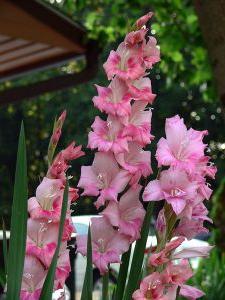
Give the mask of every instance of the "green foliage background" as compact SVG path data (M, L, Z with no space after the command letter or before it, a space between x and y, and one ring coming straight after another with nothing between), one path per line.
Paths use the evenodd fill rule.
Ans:
M15 164L16 150L20 121L24 119L27 140L29 184L29 195L33 194L41 176L45 174L47 165L45 159L49 137L55 116L66 108L68 112L68 117L64 128L61 146L65 145L74 139L85 147L87 143L87 134L97 112L93 107L91 99L96 93L93 84L107 85L107 81L102 69L102 64L106 59L110 49L115 47L121 41L129 27L135 19L150 10L156 12L152 22L151 33L157 37L161 50L161 61L150 74L154 92L158 94L153 113L153 133L156 137L156 141L164 134L163 129L165 118L178 114L184 117L188 126L201 130L207 128L210 133L208 140L211 153L219 169L215 186L216 187L224 174L225 143L224 128L220 105L213 87L213 79L205 47L202 38L197 18L191 1L187 0L131 0L127 1L121 0L48 0L47 2L87 28L90 37L98 40L102 48L98 75L88 84L80 85L67 90L43 95L32 100L25 100L19 103L0 108L0 215L9 215L12 195L12 189ZM53 75L78 71L82 66L82 62L73 62L68 65L52 70L39 72L12 82L7 81L1 84L0 91L14 86L21 85L51 77ZM87 155L76 162L72 171L75 183L79 176L81 164L90 162L93 154L86 150ZM94 209L90 199L86 198L80 201L75 212L81 214L92 213ZM152 144L152 150L154 156L155 143Z

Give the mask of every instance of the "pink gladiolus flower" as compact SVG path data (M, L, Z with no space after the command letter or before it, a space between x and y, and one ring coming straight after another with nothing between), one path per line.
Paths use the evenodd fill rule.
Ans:
M120 117L128 116L130 114L131 110L131 103L130 105L131 96L128 92L128 87L126 83L122 80L116 77L115 77L111 83L110 84L108 88L97 86L98 95L93 98L94 105L102 112L104 111L105 112L112 115Z
M81 146L76 146L75 148L75 142L72 142L68 147L60 152L59 153L55 158L53 162L48 171L47 176L49 178L61 179L65 181L65 173L69 167L68 162L75 159L80 157L84 155L84 153L85 152L81 151Z
M149 299L156 300L162 300L167 299L163 297L164 287L163 283L162 282L161 274L157 272L155 272L151 274L143 279L140 285L140 288L133 293L132 298L134 300L145 300Z
M185 297L187 299L191 300L195 300L205 295L205 293L198 289L194 287L192 287L188 285L182 285L180 291L180 295Z
M142 186L138 185L135 189L129 189L121 198L119 202L110 202L106 208L102 213L109 221L112 226L119 228L119 232L126 235L130 238L130 242L137 240L140 236L140 229L145 215L145 211L140 201L139 200L139 196Z
M191 218L198 220L200 220L205 221L205 220L211 223L213 223L212 219L211 219L207 216L208 212L208 211L204 204L202 203L203 202L199 203L195 206L193 207L192 212Z
M50 220L53 222L57 222L60 220L61 212L61 199L57 198L59 199L54 200L51 210L43 210L39 203L35 197L33 197L28 200L28 211L32 219L43 219Z
M129 32L126 36L124 41L126 46L131 47L137 46L138 44L140 45L143 41L148 30L144 28L141 29L136 31Z
M208 257L210 252L214 246L201 246L197 247L193 247L185 248L177 252L176 252L172 255L172 259L183 259L199 257Z
M196 172L198 176L205 177L209 177L213 179L215 179L215 174L216 176L217 169L211 161L210 163L210 157L206 156L204 156L199 160L197 165L196 168Z
M92 127L93 131L90 132L88 137L89 139L88 145L91 149L95 149L96 148L100 151L106 152L111 151L112 151L116 154L121 152L128 151L128 146L126 137L122 136L122 130L123 126L122 125L116 118L112 117L108 117L107 121L104 121L98 117L96 117L94 122L91 127Z
M136 27L139 28L143 27L151 18L153 16L153 12L148 12L148 13L138 19L135 23Z
M152 114L151 110L145 110L147 103L143 101L138 101L133 104L131 110L131 114L129 119L124 119L125 128L123 129L122 136L125 137L130 141L137 142L141 147L145 146L151 142L151 141L154 137L150 134L151 128L151 120Z
M36 198L41 207L45 210L52 210L52 207L55 199L56 200L62 197L63 191L63 187L62 183L60 179L50 179L46 177L44 177L43 180L36 190Z
M148 77L145 77L141 78L132 82L132 84L130 84L130 92L134 100L141 100L146 102L152 104L155 99L156 95L152 93L151 82L151 81Z
M117 154L116 157L117 162L126 170L130 173L132 177L130 183L132 185L136 185L141 177L141 176L145 177L149 176L152 172L151 165L151 155L150 151L144 151L140 146L136 144L131 142L128 146L128 152L122 153Z
M160 61L160 51L157 47L157 42L155 38L151 36L150 36L147 43L145 39L142 48L143 54L143 60L146 67L147 68L149 69L152 68L153 64L154 64Z
M68 147L61 151L63 159L67 162L74 160L84 155L84 153L85 152L81 151L82 146L75 146L75 142L72 142Z
M142 64L141 49L126 46L125 42L124 42L119 45L119 46L116 51L111 51L109 56L106 62L105 62L103 66L107 75L108 79L110 80L116 75L120 78L124 80L134 80L144 75L145 71L145 70Z
M202 220L196 219L192 219L190 220L186 218L182 218L179 223L178 227L176 228L174 232L174 236L179 236L177 235L184 236L189 240L190 240L196 236L201 233L208 233L208 229L204 227L203 222Z
M112 154L108 153L95 153L95 158L92 166L83 166L81 169L81 177L78 186L84 189L83 195L97 196L100 195L96 203L96 207L99 207L105 203L105 200L117 201L117 197L118 193L122 192L131 178L128 172L120 169L115 159Z
M27 238L26 253L29 255L33 255L37 257L47 268L50 264L56 248L58 236L58 224L54 223L49 223L43 220L42 223L40 220L36 220L28 219L27 226Z
M156 155L157 160L159 166L177 166L181 168L185 168L187 171L192 172L198 162L204 155L205 144L203 144L202 139L207 133L207 131L196 131L192 129L187 130L183 120L177 114L176 116L168 119L166 119L166 138L161 138L158 143Z
M170 204L171 204L174 211L177 215L181 213L185 207L189 200L193 199L197 193L197 186L195 182L189 181L187 174L183 171L175 169L170 169L161 172L160 179L151 181L147 186L144 192L143 197L143 201L158 201L164 199Z
M71 270L69 255L69 250L65 249L64 249L59 256L57 263L56 271L55 275L56 281L56 289L59 289L64 288L65 281L67 277L68 277Z
M93 252L93 262L100 271L102 275L103 274L108 271L108 264L113 263L120 262L120 255L128 250L129 246L129 241L126 236L119 233L118 231L114 230L112 226L108 223L104 217L100 218L92 218L91 221L92 246ZM78 235L76 239L77 239L77 251L83 255L87 255L87 236Z
M188 260L183 260L179 262L179 264L168 263L166 268L163 272L162 274L164 282L168 284L179 285L181 285L189 279L193 274L190 266Z
M20 296L20 300L38 300L40 296L42 287L47 273L40 261L35 257L30 255L26 255L25 257L24 266Z
M47 175L48 178L59 179L61 179L65 181L65 173L69 167L67 163L64 159L62 152L60 152L56 157L53 162L51 166L49 167Z
M168 263L170 260L170 256L172 251L173 251L182 244L185 239L186 238L180 237L167 243L164 249L161 251L157 253L153 253L149 258L148 263L151 265L156 267L165 263Z

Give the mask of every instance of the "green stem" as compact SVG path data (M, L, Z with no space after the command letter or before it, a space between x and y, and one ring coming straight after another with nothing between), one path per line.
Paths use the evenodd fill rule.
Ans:
M128 300L132 299L132 295L133 293L136 289L139 283L139 280L141 275L143 262L146 243L148 237L151 220L152 216L153 206L153 202L150 202L148 205L141 232L141 237L136 243L133 255L129 274L128 279L127 285L124 293L123 300Z
M122 256L120 268L118 277L117 281L117 285L115 293L115 299L118 300L122 300L125 286L128 272L129 263L130 259L131 249L132 246L130 246L129 250L125 253Z
M109 272L107 272L103 277L103 281L102 296L102 300L109 300L108 297L108 293L109 277Z

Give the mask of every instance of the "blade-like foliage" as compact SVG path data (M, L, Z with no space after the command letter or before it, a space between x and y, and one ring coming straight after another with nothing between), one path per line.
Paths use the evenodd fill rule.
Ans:
M7 248L7 244L6 229L4 220L2 220L3 236L3 252L4 264L5 274L7 277L7 257L8 253L7 255L8 250Z
M88 236L87 247L87 263L83 285L81 297L81 300L92 300L93 282L93 277L92 258L92 248L91 233L91 229L89 224Z
M13 200L12 212L11 217L11 231L9 248L7 270L8 268L7 281L7 293L6 300L19 299L22 277L24 261L25 253L26 242L27 226L27 200L28 196L27 183L27 168L26 153L25 136L23 123L22 123L20 132L16 167Z
M109 292L108 288L109 286L109 272L108 272L101 278L103 279L102 294L102 300L109 300Z
M133 293L136 289L137 288L141 273L145 249L150 226L153 207L153 203L151 201L148 205L147 210L143 224L141 232L141 237L136 243L134 251L132 258L132 261L127 284L124 295L123 300L128 300L132 299L132 295Z
M122 300L127 277L129 265L131 251L131 247L133 246L130 246L129 250L125 253L122 255L120 268L118 277L117 282L116 290L115 291L114 298L112 299L121 300Z
M44 283L41 294L40 299L41 300L48 300L52 299L53 288L54 284L55 271L56 269L59 252L61 243L64 226L66 216L68 201L68 189L69 189L68 185L68 181L67 179L63 197L63 201L61 211L61 215L59 227L58 239L58 243L55 252Z

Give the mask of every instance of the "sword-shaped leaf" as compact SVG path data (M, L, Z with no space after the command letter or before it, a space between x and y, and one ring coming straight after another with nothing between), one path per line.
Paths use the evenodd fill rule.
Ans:
M27 228L27 200L28 196L27 183L27 168L26 153L25 136L23 123L22 122L20 132L16 166L13 200L11 219L10 238L7 269L7 291L6 300L19 299L20 292L22 279L24 261L25 253L26 242Z

